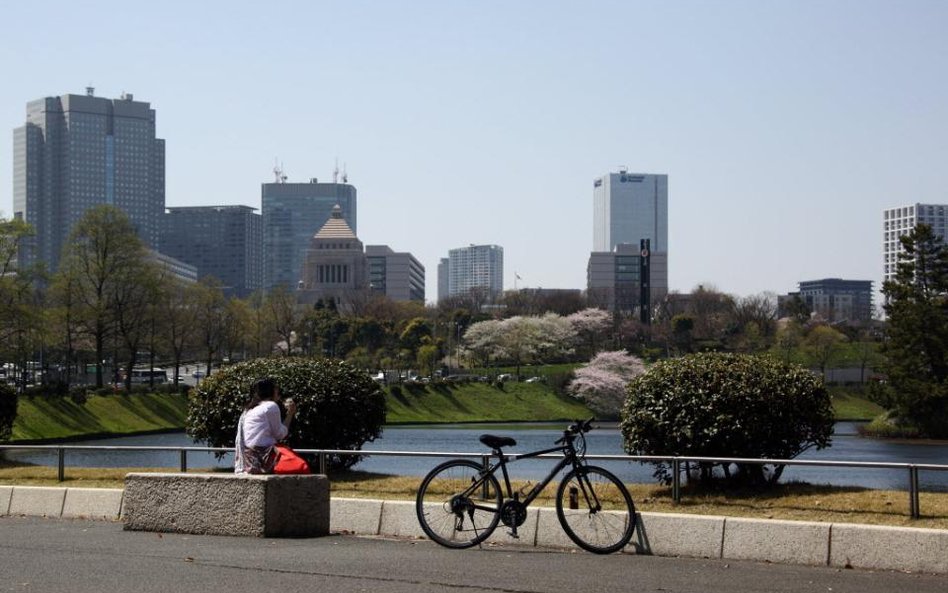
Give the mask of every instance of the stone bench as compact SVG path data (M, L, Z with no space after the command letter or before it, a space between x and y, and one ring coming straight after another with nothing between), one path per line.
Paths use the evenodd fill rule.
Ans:
M231 474L131 473L126 475L122 513L125 530L264 537L307 537L328 535L330 522L329 480L325 475L239 475Z

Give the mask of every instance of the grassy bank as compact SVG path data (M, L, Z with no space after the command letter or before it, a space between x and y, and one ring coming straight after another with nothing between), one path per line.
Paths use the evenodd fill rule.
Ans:
M525 383L509 382L503 384L503 389L485 383L422 385L401 386L397 389L390 388L387 397L387 424L426 423L490 422L499 421L546 421L575 419L592 416L591 412L575 399L557 396L547 387L539 383Z
M184 395L161 394L137 394L125 395L118 394L105 396L90 396L85 404L79 405L69 398L21 397L18 404L17 416L13 428L12 441L27 441L74 438L88 435L109 434L121 435L163 430L183 429L187 412L187 399Z
M527 383L507 382L502 390L491 384L483 383L424 385L403 385L386 394L389 424L542 421L567 420L591 416L591 412L575 399L557 396L544 383ZM187 413L186 396L165 394L117 394L105 396L91 396L83 406L68 398L20 397L12 437L13 441L27 441L65 439L108 434L122 435L165 430L183 430ZM832 388L833 406L838 419L870 419L879 415L883 409L864 398L859 391L849 388Z

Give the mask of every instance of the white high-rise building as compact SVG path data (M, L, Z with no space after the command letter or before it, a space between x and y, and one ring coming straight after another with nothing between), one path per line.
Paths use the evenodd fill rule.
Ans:
M449 251L447 270L448 278L448 296L464 294L474 288L486 288L491 295L498 296L503 292L503 248L496 245L471 245L467 247L457 248Z
M641 239L649 239L652 253L668 253L668 175L630 173L623 169L616 173L610 173L594 180L594 207L593 252L612 252L618 244L639 245Z
M925 204L917 203L884 210L883 221L883 281L893 280L896 274L899 257L903 250L898 237L908 234L918 224L926 224L932 227L934 234L945 240L946 236L946 222L948 222L948 205L942 204Z

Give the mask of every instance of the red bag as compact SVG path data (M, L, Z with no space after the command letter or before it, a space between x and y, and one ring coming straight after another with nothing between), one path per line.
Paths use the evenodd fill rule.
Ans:
M310 466L304 459L287 446L279 444L275 446L277 453L277 460L273 472L275 474L308 474L312 473Z

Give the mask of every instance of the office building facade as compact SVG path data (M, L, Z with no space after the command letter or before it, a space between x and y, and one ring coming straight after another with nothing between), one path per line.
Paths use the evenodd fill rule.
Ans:
M495 298L503 293L503 248L496 245L473 245L449 250L447 270L448 280L448 296L462 295L473 289L484 289Z
M437 271L437 300L439 302L448 296L449 292L448 288L449 284L449 274L448 270L449 262L449 258L440 258L439 261Z
M19 254L19 266L45 262L50 270L56 270L71 230L89 208L104 204L115 206L125 212L144 243L153 249L158 247L165 204L165 141L156 137L156 113L147 102L136 101L130 93L118 99L95 97L93 89L88 88L85 95L70 94L28 102L25 125L14 130L14 217L33 225L36 234L25 243Z
M883 211L883 281L894 280L900 255L903 251L899 238L907 234L918 224L926 224L932 227L934 234L944 241L948 230L948 205L942 204L926 204L917 203L888 209Z
M601 254L615 253L618 245L630 245L637 251L642 239L650 241L650 252L657 262L662 262L662 266L656 266L651 272L653 286L664 286L667 292L668 276L668 176L663 174L631 173L623 169L618 172L605 174L593 181L593 252ZM627 256L619 254L614 256L600 255L599 257L623 258Z
M871 321L873 309L872 281L866 280L847 280L835 278L799 282L799 290L798 294L811 311L831 323L844 322Z
M657 305L668 293L667 254L651 252L648 256L648 266L643 268L642 261L644 255L639 245L619 244L612 251L592 252L588 261L587 274L587 301L589 305L630 316L641 313L642 299L642 271L647 269L648 297L650 306Z
M195 266L199 277L213 277L220 281L225 295L245 298L263 287L262 217L250 206L225 206L169 207L163 219L161 251L166 254Z
M319 183L317 179L313 179L308 183L293 183L281 182L262 184L261 212L263 223L264 289L269 290L281 285L292 290L299 283L305 254L314 235L330 220L334 208L337 204L341 210L341 215L353 233L357 232L357 197L356 188L346 183Z
M369 288L374 291L385 295L389 298L396 301L415 301L424 303L425 297L425 268L412 254L407 252L397 253L387 246L383 245L366 245L365 252L368 269L368 278Z

